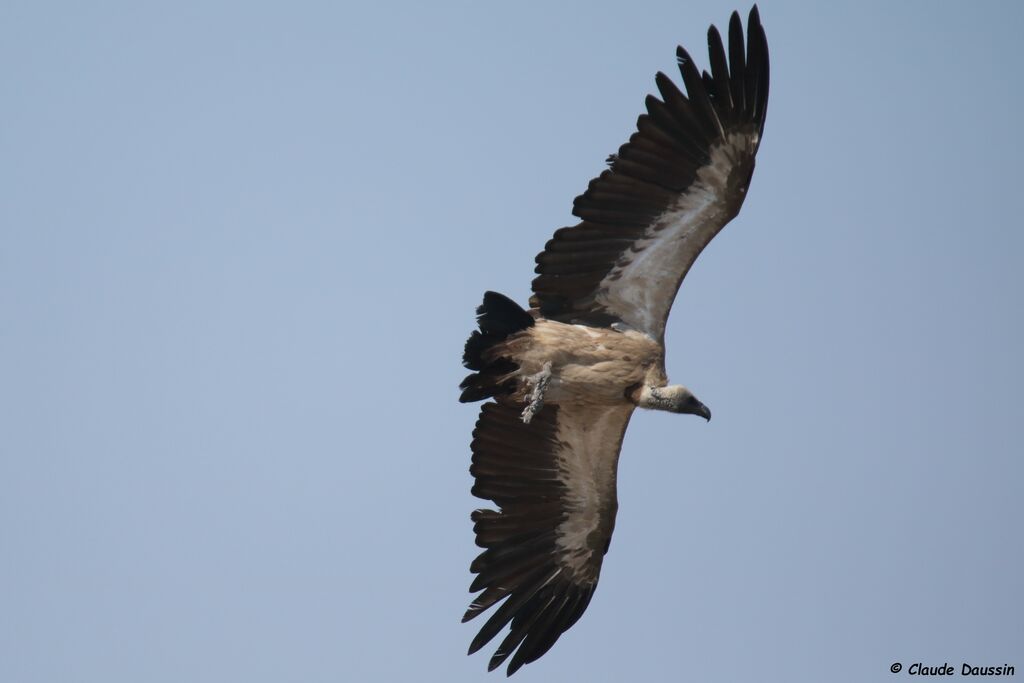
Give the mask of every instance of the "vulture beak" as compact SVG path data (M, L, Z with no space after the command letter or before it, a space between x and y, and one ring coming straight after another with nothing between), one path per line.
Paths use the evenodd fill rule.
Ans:
M676 412L696 415L704 418L705 420L710 421L711 415L710 409L690 393L676 410Z

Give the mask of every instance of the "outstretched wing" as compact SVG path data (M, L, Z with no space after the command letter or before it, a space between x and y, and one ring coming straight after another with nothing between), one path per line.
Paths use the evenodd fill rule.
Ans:
M616 515L616 470L622 438L633 410L633 405L576 408L547 405L526 425L520 418L521 406L485 403L473 434L471 471L476 481L472 491L476 497L493 500L501 510L480 509L473 512L477 545L486 549L471 564L470 570L477 575L469 591L484 591L474 599L462 620L469 621L504 599L470 644L469 654L475 653L510 623L512 628L490 660L489 671L499 666L510 656L508 675L542 656L584 613L596 587L603 558L608 549Z
M681 46L676 52L687 95L683 95L666 75L658 73L655 80L663 99L647 96L647 113L639 116L636 133L609 159L610 166L574 202L573 214L583 220L576 226L559 229L538 256L531 303L546 319L602 325L620 322L662 340L668 314L682 280L702 250L739 211L748 188L765 120L769 80L769 58L765 35L755 5L748 18L746 48L740 18L734 11L730 21L728 55L715 26L707 32L712 74L699 73L688 53Z

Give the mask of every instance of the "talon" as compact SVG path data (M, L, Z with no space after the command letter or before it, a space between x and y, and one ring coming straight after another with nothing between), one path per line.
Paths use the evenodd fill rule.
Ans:
M544 402L544 395L551 376L551 361L545 363L540 372L527 378L527 383L533 385L529 398L529 402L522 412L521 416L524 423L529 424L534 416L543 408Z

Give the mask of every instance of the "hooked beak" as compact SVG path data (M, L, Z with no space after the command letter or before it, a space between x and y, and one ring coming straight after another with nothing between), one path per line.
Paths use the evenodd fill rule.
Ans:
M705 420L710 421L711 414L710 410L707 406L691 395L678 410L678 412L696 415L704 418Z

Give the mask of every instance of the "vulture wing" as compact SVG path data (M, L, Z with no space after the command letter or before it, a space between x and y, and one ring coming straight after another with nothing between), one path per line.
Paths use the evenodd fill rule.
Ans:
M609 159L610 166L574 202L573 214L582 220L577 226L559 229L538 256L531 303L546 319L606 326L618 322L662 340L667 317L682 280L702 250L739 211L748 188L765 121L769 80L769 56L756 5L749 14L745 47L740 17L735 11L730 19L728 53L715 26L707 32L712 73L700 73L683 47L676 50L686 96L661 72L655 77L662 99L647 96L647 113L639 116L636 133Z
M486 549L472 562L471 571L477 575L469 591L483 591L473 600L462 621L470 620L504 599L470 644L470 655L480 649L510 623L512 627L490 660L489 671L499 666L510 656L508 675L542 656L584 613L596 587L603 558L608 549L616 514L616 470L622 439L634 406L571 407L547 405L526 425L520 417L521 406L485 403L473 434L471 472L475 478L474 496L495 501L501 510L480 509L473 512L477 545Z

